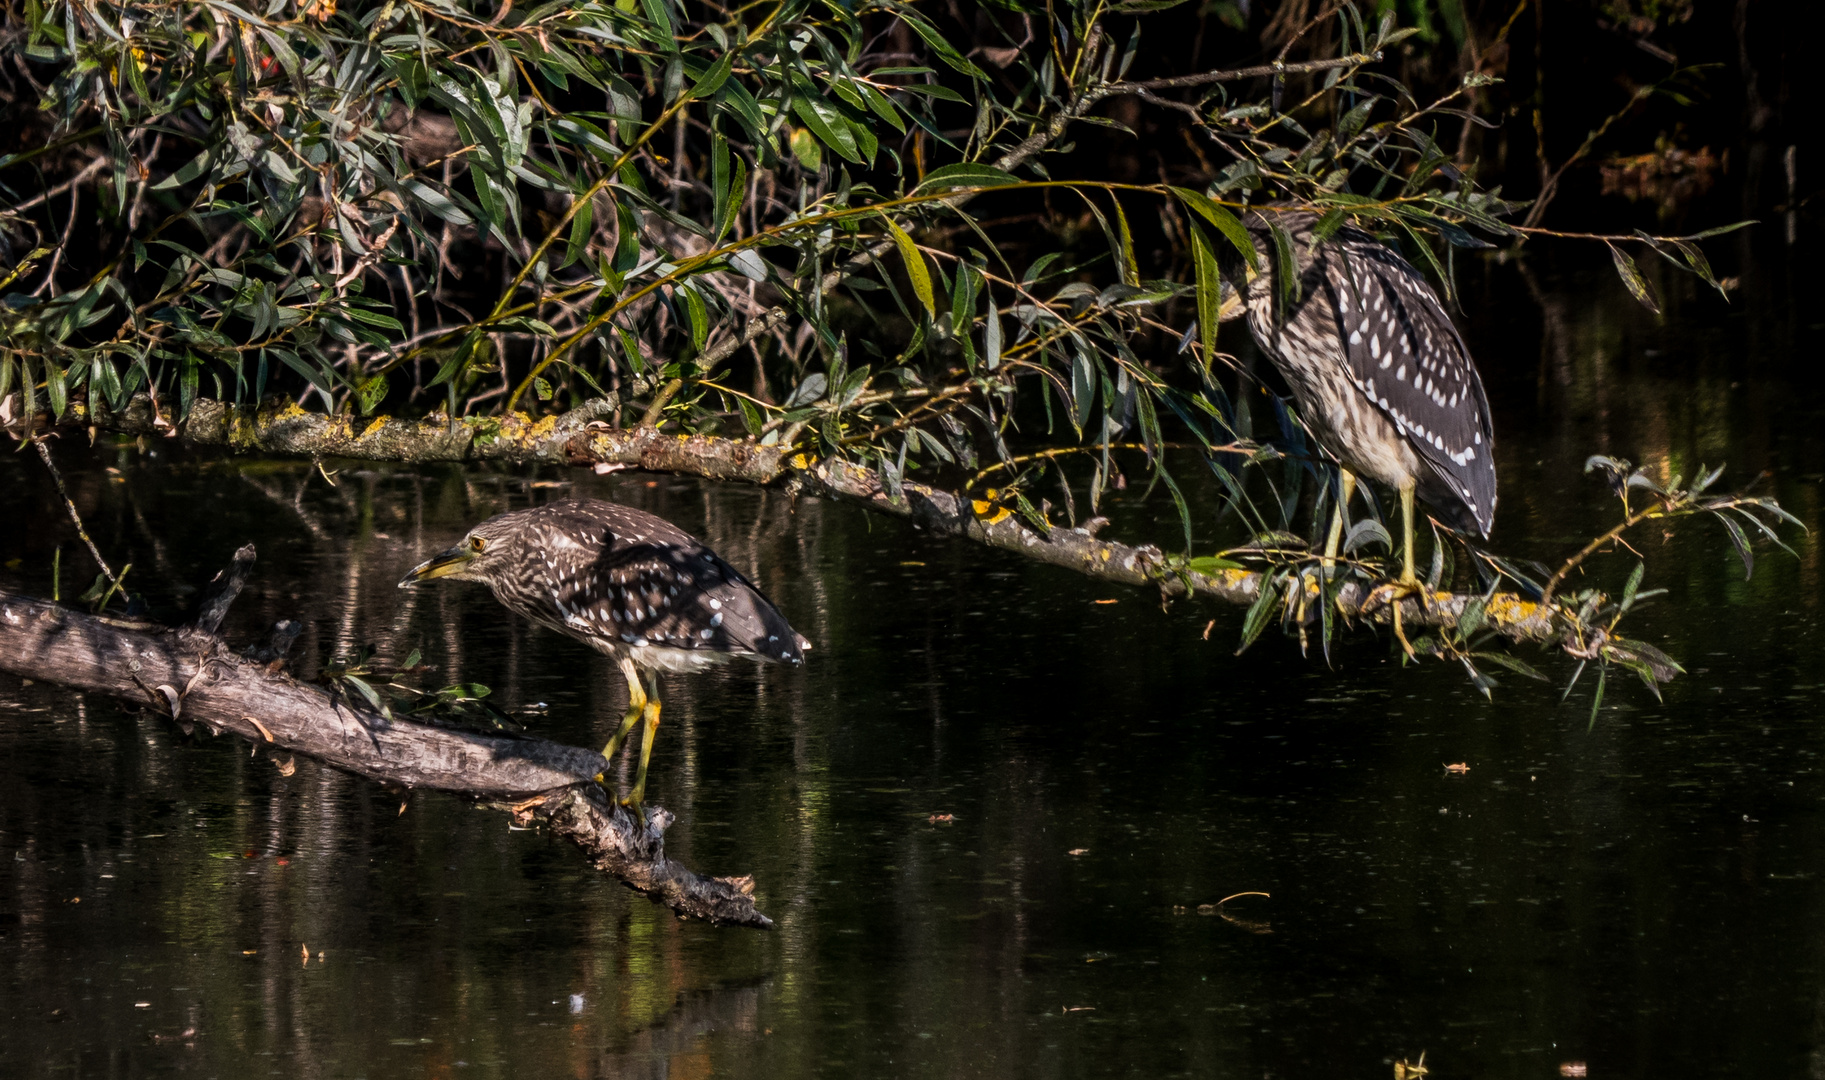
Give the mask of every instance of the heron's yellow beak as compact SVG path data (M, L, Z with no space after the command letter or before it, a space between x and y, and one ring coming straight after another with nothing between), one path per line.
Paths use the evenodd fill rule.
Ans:
M1244 314L1245 308L1242 298L1238 292L1230 291L1222 297L1219 308L1218 319L1219 323L1230 321Z
M458 546L446 550L413 568L398 584L401 589L420 582L461 573L475 557L475 553L466 546Z

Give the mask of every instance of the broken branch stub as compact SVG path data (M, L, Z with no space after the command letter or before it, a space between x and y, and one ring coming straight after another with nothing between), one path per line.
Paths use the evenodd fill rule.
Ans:
M255 546L250 543L242 546L235 553L230 566L219 572L205 587L194 626L203 633L214 634L218 632L228 610L245 586L256 558Z

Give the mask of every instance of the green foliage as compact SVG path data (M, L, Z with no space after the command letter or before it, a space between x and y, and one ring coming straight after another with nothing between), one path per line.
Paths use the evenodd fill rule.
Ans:
M493 693L488 686L473 683L455 684L434 691L421 689L401 680L431 670L420 663L420 652L415 649L396 668L377 663L373 646L362 646L350 654L334 656L319 674L319 680L331 689L389 719L394 719L394 705L402 705L415 721L453 727L487 730L518 730L521 725L485 700Z
M723 11L666 0L491 7L487 0L245 6L140 1L104 14L64 3L29 4L10 34L45 80L44 107L58 124L53 147L0 157L0 177L28 192L46 153L87 149L97 243L85 259L49 197L2 222L17 260L0 322L0 385L61 416L86 396L117 406L138 391L175 400L180 415L199 394L240 401L303 392L332 410L573 404L631 376L685 380L653 409L693 429L757 429L763 439L815 437L821 451L948 463L946 419L961 413L1000 432L1017 386L1051 387L1073 429L1094 442L1137 425L1149 446L1159 443L1156 415L1206 413L1136 360L1135 338L1165 331L1179 296L1193 296L1203 365L1217 360L1217 244L1256 259L1233 208L1276 195L1328 211L1324 232L1351 218L1405 244L1443 273L1430 245L1475 246L1517 234L1499 219L1512 208L1439 149L1434 125L1468 118L1464 88L1424 108L1374 68L1375 57L1407 36L1391 7L1341 9L1339 57L1310 75L1303 100L1282 107L1279 82L1192 81L1192 121L1234 156L1206 188L1073 184L1110 243L1108 267L1046 250L1017 272L1007 243L964 209L978 192L1005 201L1061 185L1044 163L1067 125L1106 98L1156 91L1125 80L1152 7L1127 5L1125 45L1100 4L1048 8L1049 35L1013 37L1041 13L1017 4L988 23L1008 61L991 81L924 12L894 0ZM802 333L771 327L771 379L843 374L846 392L791 409L702 380L743 343L742 325L771 302L803 322ZM1192 253L1189 282L1145 279L1123 198L1176 204L1194 218L1170 230ZM869 41L898 27L927 52L928 65L875 61ZM839 321L893 328L865 338L866 368L838 356ZM950 220L979 242L917 254L914 236ZM1709 279L1708 263L1687 238L1640 240ZM989 308L1018 324L983 371ZM903 275L875 280L881 239L898 248ZM961 145L939 132L959 114L975 118ZM1618 251L1618 268L1644 298L1635 265ZM482 264L500 267L495 284L470 278ZM1227 444L1242 432L1209 430L1200 438ZM927 152L953 160L923 169Z
M35 74L55 129L47 146L0 157L4 250L25 253L0 275L0 398L57 414L146 393L181 416L199 396L251 403L280 392L340 413L564 410L609 395L620 418L850 458L877 469L891 496L917 468L950 475L985 505L1049 530L1055 484L1070 524L1079 514L1069 463L1094 515L1130 453L1186 514L1166 450L1187 448L1213 471L1257 542L1237 559L1274 568L1244 636L1320 611L1327 643L1332 576L1311 580L1315 535L1295 557L1280 539L1326 471L1282 403L1277 447L1264 447L1217 338L1233 302L1217 266L1260 259L1238 215L1271 200L1319 210L1321 238L1350 221L1399 246L1449 294L1453 252L1521 239L1511 204L1441 145L1441 131L1477 123L1477 75L1427 106L1386 73L1385 54L1411 35L1462 37L1458 3L1343 4L1330 56L1274 71L1128 80L1159 3L1003 0L962 20L895 0L801 0L733 9L663 0L513 4L482 0L126 2L109 8L30 0L5 32ZM1220 155L1200 184L1126 184L1059 177L1073 124L1122 125L1095 110L1116 97L1167 110ZM1696 237L1604 237L1629 288L1654 306L1629 244L1713 282ZM1367 522L1346 537L1350 573L1380 571L1361 549L1389 543L1385 529ZM1157 220L1171 252L1161 265L1136 238ZM1299 302L1297 276L1281 272L1281 306ZM362 698L375 692L353 668L338 677ZM1279 230L1270 259L1291 265L1291 241ZM1018 440L1066 445L1016 455ZM1040 240L1017 222L1040 218Z

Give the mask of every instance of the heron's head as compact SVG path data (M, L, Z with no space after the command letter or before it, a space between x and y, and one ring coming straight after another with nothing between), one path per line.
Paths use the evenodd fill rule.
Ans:
M449 577L457 580L491 583L510 565L514 536L510 520L497 517L476 525L458 543L414 567L398 584L401 588L432 579Z
M1212 245L1219 272L1219 322L1227 322L1246 314L1248 293L1251 288L1267 287L1268 283L1262 279L1269 273L1275 246L1267 219L1259 210L1245 213L1241 220L1247 237L1254 249L1255 259L1246 259L1228 234L1213 238Z

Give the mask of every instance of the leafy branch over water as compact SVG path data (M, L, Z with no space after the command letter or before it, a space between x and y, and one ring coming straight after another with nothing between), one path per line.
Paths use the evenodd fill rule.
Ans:
M1107 581L1157 590L1162 599L1204 597L1249 608L1243 627L1244 649L1276 622L1304 644L1316 631L1325 646L1352 622L1391 625L1394 611L1381 585L1394 572L1393 557L1367 551L1371 542L1388 546L1386 530L1371 518L1351 526L1351 544L1332 575L1324 575L1317 542L1276 529L1214 557L1190 557L1101 538L1107 519L1094 517L1075 527L1032 521L1004 505L908 480L890 493L884 474L842 458L818 458L776 447L710 436L672 437L647 429L614 432L601 425L539 425L522 416L503 423L475 418L452 425L385 418L357 425L292 409L241 413L206 402L175 433L189 444L270 455L434 462L551 463L641 468L787 488L795 493L832 498L912 522L930 533L965 539ZM1482 667L1493 666L1532 676L1533 668L1503 649L1527 642L1559 648L1583 663L1617 664L1667 681L1680 668L1651 646L1615 634L1620 616L1653 593L1639 593L1640 580L1625 588L1619 610L1600 589L1544 597L1549 568L1503 558L1453 537L1436 543L1425 594L1399 600L1404 625L1438 629L1414 642L1418 653L1458 660L1485 694L1495 686ZM1626 516L1646 520L1756 512L1775 520L1794 520L1767 497L1706 495L1715 473L1690 489L1664 486L1656 510L1636 505ZM104 428L140 436L156 432L150 401L142 396L127 413L84 417ZM1608 542L1623 542L1623 530L1612 530L1572 557L1577 566ZM1468 574L1479 590L1451 592L1451 581ZM1461 574L1452 568L1454 544L1469 556Z
M896 0L722 7L669 1L495 5L479 0L291 5L138 1L107 9L27 0L0 34L25 64L2 75L50 117L42 147L1 156L0 424L85 423L273 452L631 463L767 482L794 482L908 516L924 505L950 531L1067 562L1115 551L1138 580L1248 602L1244 644L1275 623L1328 645L1342 618L1372 618L1386 531L1372 520L1351 528L1342 573L1326 576L1292 530L1327 516L1331 471L1278 398L1259 416L1257 388L1218 341L1226 303L1218 252L1256 259L1237 214L1273 199L1317 209L1323 238L1349 222L1382 235L1453 296L1456 255L1523 241L1604 243L1633 294L1657 302L1632 251L1716 284L1699 242L1711 235L1577 234L1509 223L1526 206L1480 184L1476 163L1442 146L1441 125L1486 126L1480 72L1426 98L1391 76L1387 57L1417 31L1344 3L1309 56L1182 73L1148 71L1157 3L1015 1L945 13ZM1485 627L1531 637L1559 606L1546 585L1532 615L1496 601L1512 563L1463 547L1478 593L1416 607L1412 620L1460 627L1430 644L1482 677ZM1119 101L1180 127L1199 165L1125 182L1067 173L1086 125L1132 133L1108 108ZM1186 555L1096 541L1091 524L1131 470L1176 503ZM1211 470L1249 543L1213 559L1195 559L1180 462ZM1430 579L1435 592L1454 581L1453 542L1438 539ZM663 447L657 431L702 441Z

